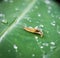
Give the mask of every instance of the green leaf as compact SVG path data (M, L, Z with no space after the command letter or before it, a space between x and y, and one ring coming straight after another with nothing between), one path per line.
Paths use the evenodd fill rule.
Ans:
M48 0L3 0L3 1L1 0L0 3L0 58L60 58L60 8L58 4L51 0L52 1ZM25 29L24 31L24 27L30 27L37 28L43 32L44 36L42 38L40 35L31 33L26 31Z

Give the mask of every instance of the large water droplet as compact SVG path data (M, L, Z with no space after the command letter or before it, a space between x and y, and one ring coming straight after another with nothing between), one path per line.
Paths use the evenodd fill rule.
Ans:
M13 46L16 51L16 53L18 48L14 43L14 46Z
M7 20L3 19L2 22L3 24L7 24L9 22Z

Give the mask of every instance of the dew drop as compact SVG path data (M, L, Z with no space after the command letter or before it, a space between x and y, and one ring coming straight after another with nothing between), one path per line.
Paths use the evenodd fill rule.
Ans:
M48 43L44 43L41 45L45 46L49 46L49 44Z
M30 26L29 26L29 28L34 28Z
M50 10L51 8L49 5L48 9Z
M41 45L42 42L39 42L36 44Z
M50 46L50 50L53 51L56 47L57 46Z
M53 16L55 15L51 14L52 17L55 17Z
M55 45L55 42L50 42L51 45Z
M14 49L17 49L18 48L15 44L14 47Z
M36 41L38 42L38 36L35 36Z
M3 0L6 2L8 2L8 0Z
M57 26L57 33L60 34L60 26Z
M49 58L47 54L43 54L42 57L43 58Z
M40 17L42 15L38 13L38 17Z
M11 50L8 50L8 52L11 52Z
M8 22L8 21L4 19L3 18L2 23L7 24Z
M46 31L46 33L49 33L49 31Z
M35 29L38 29L38 26L35 26Z
M43 28L45 26L43 24L39 24L41 25L39 26Z
M38 9L38 6L35 6L36 9Z
M55 20L54 22L53 20L51 23L52 26L55 26L56 24Z
M45 0L46 5L47 4L48 4L52 3L48 0Z
M45 47L41 46L40 46L41 49Z
M59 18L60 20L60 17Z
M5 15L1 13L0 12L0 17L5 17Z
M16 53L18 48L14 43L14 46L13 46L16 51Z
M51 13L50 9L49 11L48 9L48 13Z
M55 42L50 42L51 46L50 44L50 50L53 51L56 47Z
M32 57L36 56L34 55L36 54L32 54Z
M15 2L13 0L9 0L10 4L11 3Z
M16 11L20 10L18 9L20 8L15 8Z

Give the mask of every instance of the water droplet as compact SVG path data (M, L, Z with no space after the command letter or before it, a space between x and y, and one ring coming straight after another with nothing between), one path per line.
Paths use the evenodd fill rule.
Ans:
M50 42L51 45L55 45L55 42Z
M0 17L5 17L5 15L1 13L0 12Z
M57 26L57 33L60 34L60 26Z
M52 3L48 0L45 0L46 5L47 4L48 4Z
M38 13L38 17L40 17L42 15Z
M55 20L54 22L53 20L51 23L52 26L55 26L56 24Z
M11 50L8 50L8 52L11 52Z
M29 26L29 28L34 28L30 26Z
M45 47L41 46L40 46L41 49Z
M48 9L48 13L51 13L50 9L49 11Z
M48 43L44 43L41 45L45 46L49 46L49 44Z
M16 11L20 10L18 9L20 8L15 8Z
M42 42L39 42L36 44L41 45Z
M4 19L3 18L2 23L7 24L8 22L8 21Z
M38 36L35 36L36 39L38 39Z
M9 0L10 4L11 3L15 2L13 0Z
M38 42L38 36L35 36L36 41Z
M50 50L53 51L56 47L57 46L50 46Z
M44 27L44 25L40 24L40 27Z
M60 17L59 18L60 20Z
M30 22L32 22L30 17L25 17L25 19L26 19Z
M42 58L49 58L48 55L48 54L43 53Z
M55 17L53 16L55 15L51 14L52 17Z
M35 26L35 29L38 29L38 26Z
M36 54L32 54L32 57L36 56L34 55Z
M46 33L49 33L49 31L46 31Z
M14 47L14 49L17 49L18 48L15 44Z
M36 9L38 9L38 6L35 6Z
M3 0L6 2L8 2L8 0Z
M51 6L49 6L48 8L50 11L51 7Z
M50 50L53 51L56 47L55 42L50 42L51 46L50 45Z
M16 53L18 48L14 43L14 46L13 46L16 51Z

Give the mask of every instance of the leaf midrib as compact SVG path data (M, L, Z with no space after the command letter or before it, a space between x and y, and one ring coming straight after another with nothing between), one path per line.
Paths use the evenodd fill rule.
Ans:
M4 31L3 32L1 36L0 37L0 43L4 37L16 26L19 22L19 21L23 19L23 18L30 10L33 6L35 4L36 0L35 0L31 1L31 2L24 10L21 15L19 15L17 19Z

